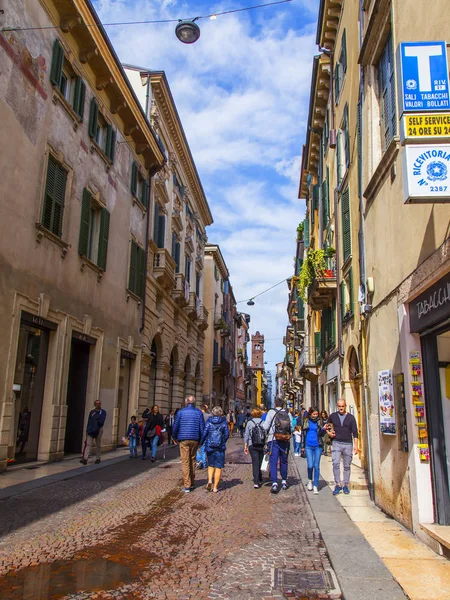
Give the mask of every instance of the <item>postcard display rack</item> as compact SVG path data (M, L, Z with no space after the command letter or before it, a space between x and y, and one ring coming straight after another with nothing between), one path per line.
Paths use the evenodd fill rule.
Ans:
M410 352L410 366L412 379L411 383L412 391L412 402L414 409L414 413L416 420L416 424L418 431L418 437L419 441L418 445L420 461L425 462L429 461L430 457L428 439L428 433L425 415L425 406L423 396L422 365L420 351Z

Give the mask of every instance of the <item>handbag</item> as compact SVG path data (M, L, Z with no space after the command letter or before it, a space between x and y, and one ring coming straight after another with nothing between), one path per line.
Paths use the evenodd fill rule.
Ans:
M261 465L261 471L266 473L269 469L269 461L270 453L265 453Z

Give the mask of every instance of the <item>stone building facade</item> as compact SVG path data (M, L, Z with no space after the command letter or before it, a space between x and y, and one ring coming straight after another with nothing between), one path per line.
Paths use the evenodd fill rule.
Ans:
M4 469L8 461L56 460L81 450L87 413L96 399L100 399L108 414L104 430L103 446L114 447L124 434L129 415L138 410L142 349L142 277L136 271L136 253L145 254L139 269L146 271L145 249L149 207L148 190L152 176L164 166L165 157L90 3L82 0L39 1L19 0L4 7L3 22L15 27L44 29L4 30L0 33L1 72L0 77L0 143L3 179L0 212L0 324L4 333L0 354L0 468ZM129 188L135 164L142 178L142 193L138 198ZM97 23L96 27L86 27L84 23Z
M167 161L163 169L155 176L150 196L151 226L149 238L149 268L147 272L145 312L143 335L145 346L142 362L139 411L156 403L163 412L181 407L187 394L194 394L200 402L203 396L205 331L208 327L209 307L205 298L204 256L207 239L206 228L213 220L165 74L126 65L125 70L144 108L148 112L151 123Z

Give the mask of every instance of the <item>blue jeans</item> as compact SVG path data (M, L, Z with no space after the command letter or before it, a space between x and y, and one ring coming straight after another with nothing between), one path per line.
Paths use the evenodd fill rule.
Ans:
M129 447L130 455L133 456L137 456L137 438L135 437L130 437L129 440Z
M320 461L322 453L322 447L320 446L314 447L306 446L306 454L308 473L308 479L313 481L314 486L318 487L320 474Z
M268 443L268 446L270 454L269 462L270 476L272 484L277 482L277 477L278 465L280 465L280 472L282 480L286 480L288 471L288 455L291 442L274 440Z
M158 443L159 438L156 434L153 438L149 439L142 440L142 458L146 457L147 447L150 449L151 447L151 457L154 458L156 457L156 454Z
M301 442L294 442L294 453L296 454L300 454L301 452Z
M205 444L204 444L198 448L196 455L196 461L202 463L202 467L203 469L207 468L208 463L207 458L205 447Z

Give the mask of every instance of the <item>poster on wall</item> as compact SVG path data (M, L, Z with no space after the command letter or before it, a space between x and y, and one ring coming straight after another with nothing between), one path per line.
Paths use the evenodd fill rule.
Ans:
M379 398L380 420L380 427L381 433L388 435L396 435L396 423L394 399L394 391L392 370L384 370L378 372L378 388Z

